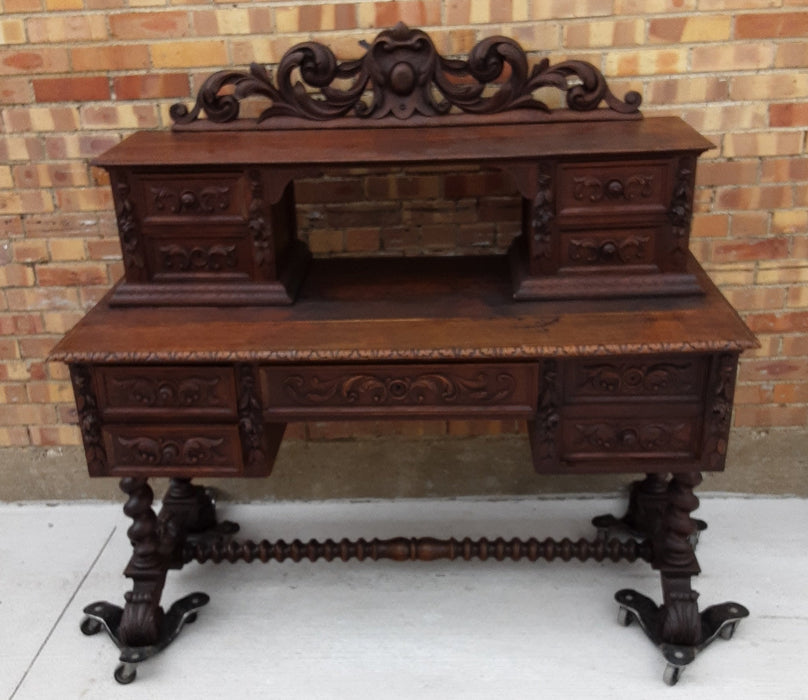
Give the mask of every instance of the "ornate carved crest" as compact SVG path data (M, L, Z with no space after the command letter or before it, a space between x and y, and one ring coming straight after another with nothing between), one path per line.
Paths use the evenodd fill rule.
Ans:
M555 88L566 93L566 104L569 111L584 112L596 109L604 101L614 117L638 114L641 97L635 92L626 93L623 102L612 94L602 73L591 64L583 61L566 61L552 67L546 58L530 69L525 51L512 39L500 36L487 37L472 48L467 60L449 59L439 55L430 37L424 32L399 23L392 29L380 32L361 59L339 62L328 46L315 42L304 42L293 47L281 58L276 78L263 66L253 63L247 71L220 70L205 81L191 110L181 103L171 106L171 117L180 126L195 121L203 109L210 122L221 124L238 119L241 100L250 96L270 99L271 105L258 116L256 123L282 116L322 122L348 116L363 119L379 119L387 117L404 120L416 115L435 117L449 114L452 110L474 114L491 114L518 109L550 113L550 108L532 95L538 88ZM350 82L344 89L334 84ZM230 85L233 92L221 94ZM301 79L293 83L295 74Z

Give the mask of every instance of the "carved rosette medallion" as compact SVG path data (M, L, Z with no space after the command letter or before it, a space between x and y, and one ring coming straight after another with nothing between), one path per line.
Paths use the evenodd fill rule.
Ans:
M255 471L260 470L267 462L267 457L264 451L264 428L261 402L257 387L257 382L253 368L249 365L238 365L237 370L238 392L238 408L239 430L245 465Z
M306 120L326 121L347 116L362 119L393 118L403 120L415 116L437 117L452 113L491 114L515 109L550 113L549 106L534 97L534 92L542 88L553 88L566 92L566 109L579 112L595 110L603 101L614 115L638 114L641 98L637 92L628 92L622 102L612 94L602 73L592 65L583 61L567 61L554 66L545 58L530 69L525 51L512 39L500 36L486 37L472 48L467 60L445 58L439 55L430 37L422 31L399 23L392 29L380 32L361 59L339 62L328 46L315 42L304 42L293 47L283 55L277 70L277 81L264 66L253 63L247 72L227 70L217 72L205 81L191 110L181 103L171 106L171 116L176 124L187 124L197 119L203 109L209 122L223 123L238 119L241 100L250 96L266 99L272 104L257 117L258 124L274 117L295 117Z
M639 199L645 199L651 197L653 193L653 175L634 175L624 179L612 178L606 181L593 176L573 178L573 198L579 201L588 201L592 203L600 202L604 200L615 200L622 199L628 201Z
M443 373L428 373L411 376L402 376L362 373L330 379L321 379L315 376L291 375L282 382L288 398L298 405L345 405L368 406L411 405L418 406L485 403L490 404L500 403L510 398L516 389L516 382L512 375L502 372L494 374L481 372L472 379Z
M641 262L645 260L647 253L647 247L651 239L646 236L629 236L625 238L604 240L590 239L573 239L569 240L568 254L570 261L593 265L600 264L628 264Z
M70 365L70 374L76 402L79 428L81 433L89 469L91 474L103 473L107 466L107 456L102 437L102 425L100 411L92 385L92 376L89 368L85 365Z
M682 158L675 182L672 199L668 212L668 218L672 225L675 249L671 252L681 264L687 256L688 245L692 216L693 184L694 168L689 160Z
M165 212L173 214L191 214L210 215L227 211L230 206L230 187L210 185L197 190L189 189L174 190L164 186L151 188L151 193L155 210L159 212Z

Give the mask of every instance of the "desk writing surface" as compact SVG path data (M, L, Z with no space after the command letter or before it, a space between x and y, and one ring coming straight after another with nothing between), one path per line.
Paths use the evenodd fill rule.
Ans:
M191 166L224 166L223 153L228 164L244 164L290 166L365 166L398 163L470 162L475 164L515 159L534 160L538 157L569 156L586 158L611 155L626 156L634 153L679 151L702 152L714 146L679 118L661 117L622 122L571 123L443 126L418 128L396 128L328 130L172 132L148 131L139 132L95 159L93 164L104 167L132 166L175 167L179 164Z
M755 338L693 260L707 294L676 299L618 299L599 301L513 302L504 258L483 256L467 258L316 260L295 305L284 307L170 307L112 308L103 300L56 346L51 359L73 362L89 361L104 362L147 361L153 362L254 360L258 361L465 360L660 352L738 351L755 346Z

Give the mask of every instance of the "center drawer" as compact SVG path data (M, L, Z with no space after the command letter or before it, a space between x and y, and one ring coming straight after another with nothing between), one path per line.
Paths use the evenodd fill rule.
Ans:
M388 365L268 366L261 369L261 380L266 404L265 415L268 420L295 420L336 418L429 417L463 416L468 417L531 417L536 409L538 382L538 364L528 363L448 364Z

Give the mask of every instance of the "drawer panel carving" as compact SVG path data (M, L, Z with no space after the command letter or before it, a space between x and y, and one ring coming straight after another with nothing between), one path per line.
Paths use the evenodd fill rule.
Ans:
M98 367L97 374L100 403L104 417L113 417L118 413L130 416L156 416L167 411L184 415L193 414L220 418L236 416L236 397L233 370L226 367L139 367L135 369L124 367Z
M535 410L538 375L537 365L525 363L480 366L446 365L398 366L394 365L313 367L266 367L261 370L270 414L316 416L319 411L343 411L347 414L358 415L369 414L383 407L387 414L429 415L458 413L488 415L492 414L529 415Z
M562 236L560 268L591 267L619 267L623 268L640 266L644 269L657 269L655 262L655 246L657 230L652 228L632 230L583 231L572 234Z
M559 169L559 185L558 198L560 215L596 215L606 212L630 212L653 211L662 212L668 206L667 163L659 161L641 161L607 165L597 163L589 164L562 164Z
M698 433L698 421L693 417L640 418L633 416L606 418L599 417L581 418L569 418L564 421L562 429L562 460L595 460L644 457L659 459L686 459L696 457L696 437Z
M695 401L701 396L705 372L705 365L703 359L695 357L691 359L681 356L674 358L624 358L609 361L595 360L581 360L567 365L566 396L568 402L581 402L623 400L630 398L644 400L666 397Z
M174 227L152 226L144 236L148 271L151 279L160 282L209 279L217 281L250 279L253 267L253 245L244 226L241 231L228 226L218 228L215 236L201 236L197 230L186 233Z
M246 218L245 204L248 200L244 179L239 172L204 174L143 174L138 178L141 191L141 200L144 204L144 219L189 218L204 220L214 217L231 217Z
M197 426L112 425L104 428L104 439L110 466L109 474L115 474L117 470L148 475L182 474L184 470L219 475L234 475L242 472L242 458L238 426L221 425Z

